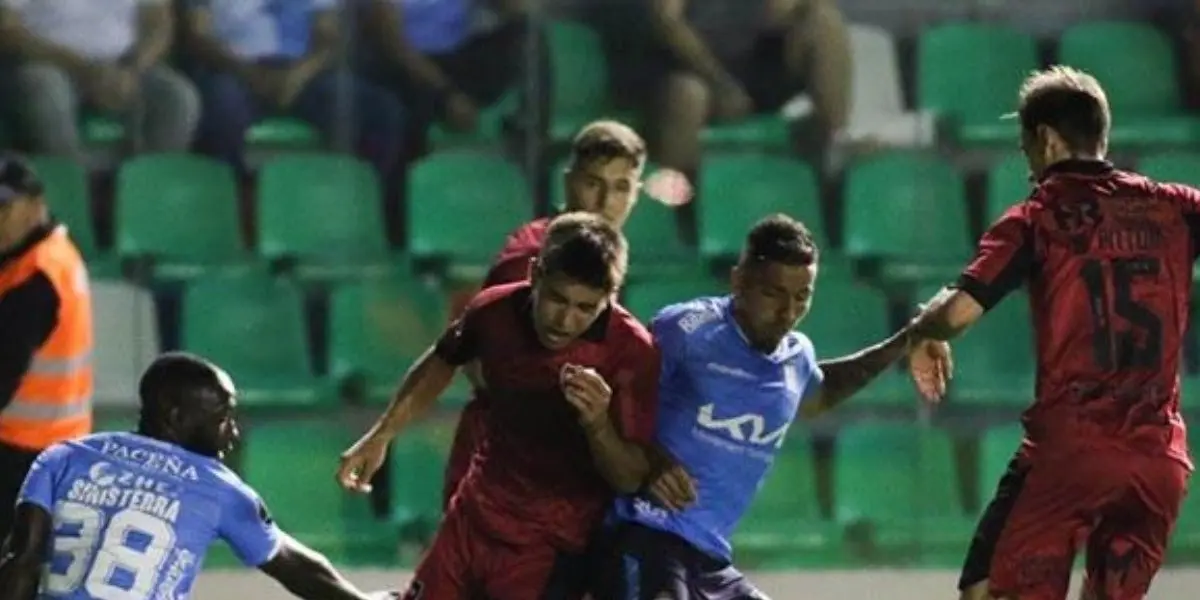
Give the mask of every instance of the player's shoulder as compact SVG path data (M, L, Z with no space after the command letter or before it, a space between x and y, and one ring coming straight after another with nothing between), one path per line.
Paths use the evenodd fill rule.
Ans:
M713 296L715 297L702 297L669 305L661 309L652 320L652 329L659 334L691 335L701 330L723 322L724 312L728 309L729 297Z
M653 339L647 327L623 305L614 302L610 305L606 335L616 337L625 345L649 346L653 345Z
M814 360L816 355L814 344L811 339L807 335L800 331L793 330L785 336L781 343L784 356L793 361Z
M496 306L501 306L528 296L531 284L527 281L519 281L487 287L479 291L470 301L466 307L468 311L476 312L493 310Z
M525 223L511 232L506 240L505 249L510 251L515 250L530 250L539 248L544 240L551 221L547 216Z

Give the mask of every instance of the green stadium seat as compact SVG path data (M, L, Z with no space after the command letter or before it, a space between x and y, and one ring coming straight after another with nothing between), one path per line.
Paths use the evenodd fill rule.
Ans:
M260 170L258 188L258 242L260 254L269 259L295 260L304 276L333 277L359 274L366 270L385 268L391 257L384 231L383 196L377 174L368 164L347 155L313 153L281 156L270 160Z
M600 34L588 25L570 21L554 21L549 24L547 35L550 66L551 106L549 132L552 141L565 141L571 139L580 128L588 122L598 118L609 110L609 80L608 63Z
M970 536L975 524L966 514L959 497L953 445L948 435L937 429L918 427L911 423L876 423L855 424L840 431L836 442L835 491L836 515L839 522L847 525L866 522L874 528L877 544L886 548L932 547L946 545L961 546Z
M96 230L91 203L87 170L83 165L72 159L50 156L36 156L30 158L30 163L44 184L44 194L54 216L69 228L71 237L82 255L90 261L98 257L100 253L96 238Z
M968 232L967 205L963 178L953 165L930 154L913 152L893 151L881 153L852 165L847 171L844 197L845 251L852 258L882 260L884 269L883 277L887 279L945 279L947 275L957 271L972 252L973 244Z
M205 269L245 264L249 257L241 233L237 187L232 167L215 160L188 154L139 155L118 167L116 186L116 252L123 258L149 258L153 260L156 274L162 276L195 276Z
M318 131L306 122L296 119L285 117L269 117L254 124L246 133L246 140L252 147L269 148L314 149L321 144L321 136Z
M302 293L290 280L248 276L234 277L207 277L194 280L186 289L183 296L181 336L183 349L205 356L228 369L240 391L240 396L245 406L313 406L326 399L312 370Z
M86 114L81 117L80 128L81 138L90 146L109 146L123 142L126 137L126 126L120 119L106 115Z
M952 401L958 403L1004 405L1018 407L1026 405L1033 399L1036 364L1030 310L1027 296L1022 292L1014 292L997 305L953 343L955 373L949 392ZM939 288L930 287L919 293L918 298L922 300L933 296Z
M734 544L740 552L750 547L776 551L804 551L824 547L832 542L832 529L821 518L816 491L816 478L809 436L799 427L792 427L750 509L742 520L734 537Z
M753 224L768 214L786 213L805 222L813 233L819 246L827 249L828 243L821 211L821 196L816 175L808 165L795 159L779 156L748 154L708 154L700 175L700 201L698 205L699 251L706 259L723 262L735 260L740 252L746 236Z
M1105 88L1114 116L1111 142L1119 146L1142 145L1190 145L1200 141L1200 119L1186 113L1179 83L1177 79L1178 67L1173 47L1168 37L1151 25L1131 22L1099 21L1069 26L1060 37L1058 53L1059 62L1081 69L1095 76Z
M392 443L390 468L392 497L391 507L391 517L398 525L424 524L431 530L435 527L442 513L443 488L444 472L455 427L456 420L435 419L423 421L396 438Z
M1146 176L1159 181L1180 183L1193 186L1200 186L1200 153L1190 152L1171 152L1143 156L1138 163L1138 171Z
M693 274L674 277L664 277L631 282L626 288L623 303L629 311L644 323L648 323L663 307L703 296L718 296L728 293L728 284L720 279L707 273L698 272Z
M933 110L948 119L947 123L961 143L979 145L1016 144L1019 128L1015 122L1000 120L1001 116L1016 109L1016 94L1023 79L1039 65L1036 42L1032 36L1008 26L984 23L952 23L929 28L922 32L918 41L917 60L917 104L919 108Z
M1028 197L1032 191L1033 186L1029 179L1030 173L1027 159L1020 152L1007 155L992 165L987 174L985 227L995 221L1010 207Z
M364 386L365 400L377 403L386 403L405 372L438 337L449 322L446 300L441 290L434 285L405 276L397 276L345 283L335 288L330 297L329 319L327 327L329 375L341 384L359 379ZM461 384L446 394L448 399L465 401L467 391L465 381L460 377Z
M771 151L786 151L792 146L792 125L776 111L764 114L754 115L737 121L710 125L701 132L701 141L707 148L750 148Z
M333 560L343 560L354 545L388 533L387 529L372 518L368 497L349 494L340 489L332 480L340 454L355 440L355 432L336 419L317 420L269 420L248 422L241 450L241 475L260 495L281 528L301 541L325 553Z
M809 314L797 328L811 338L818 357L823 360L845 356L884 339L893 331L890 323L888 299L877 289L855 282L843 275L821 273L818 278L812 308ZM896 368L886 371L851 399L849 406L885 406L916 407L917 395L906 375Z
M506 236L533 216L533 197L525 179L517 167L500 156L473 152L445 152L433 154L416 163L409 171L407 217L409 251L415 259L443 262L452 267L464 267L482 273L490 263Z
M979 496L985 505L994 496L998 483L1007 470L1010 463L1021 443L1024 432L1019 422L991 427L985 431L980 441L980 449L979 453L980 465L978 483Z

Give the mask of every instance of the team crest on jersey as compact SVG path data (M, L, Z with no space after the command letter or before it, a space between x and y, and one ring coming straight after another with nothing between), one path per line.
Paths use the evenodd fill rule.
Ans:
M718 312L707 308L692 310L678 320L678 325L685 334L690 334L705 324L714 321L720 316Z

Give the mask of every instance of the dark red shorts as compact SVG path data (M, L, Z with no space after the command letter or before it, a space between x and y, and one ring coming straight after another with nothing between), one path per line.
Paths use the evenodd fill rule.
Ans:
M443 509L448 508L451 499L458 488L459 484L469 469L474 452L483 435L486 424L487 408L486 404L478 400L472 400L462 410L450 451L444 477L443 500Z
M1014 460L999 485L994 499L984 513L968 554L959 588L968 587L987 579L992 597L1018 597L1022 600L1060 600L1066 597L1076 550L1082 546L1086 551L1086 586L1107 600L1140 600L1145 596L1153 578L1161 566L1189 479L1189 469L1171 458L1099 451L1086 455L1078 455L1026 465Z
M473 517L456 504L444 518L430 547L416 569L404 600L477 600L482 597L491 600L579 600L586 591L589 564L585 556L561 553L549 544L528 544L516 545L495 539L479 526Z

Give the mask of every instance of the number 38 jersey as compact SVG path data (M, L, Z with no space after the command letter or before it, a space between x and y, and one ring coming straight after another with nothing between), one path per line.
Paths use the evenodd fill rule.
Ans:
M41 587L40 598L62 600L180 600L187 598L211 542L223 538L246 565L256 567L270 560L279 548L281 534L258 495L218 460L189 452L177 446L130 433L100 433L50 447L39 456L25 480L18 502L38 505L53 515L52 546Z
M1191 468L1184 423L1179 411L1179 377L1183 336L1188 323L1192 270L1200 238L1200 192L1187 186L1159 183L1100 161L1068 161L1049 168L1026 200L1008 209L982 237L976 256L960 277L957 287L990 309L1010 291L1027 282L1036 341L1037 369L1035 400L1021 418L1026 432L1021 455L1029 460L1041 455L1102 448L1170 456Z

